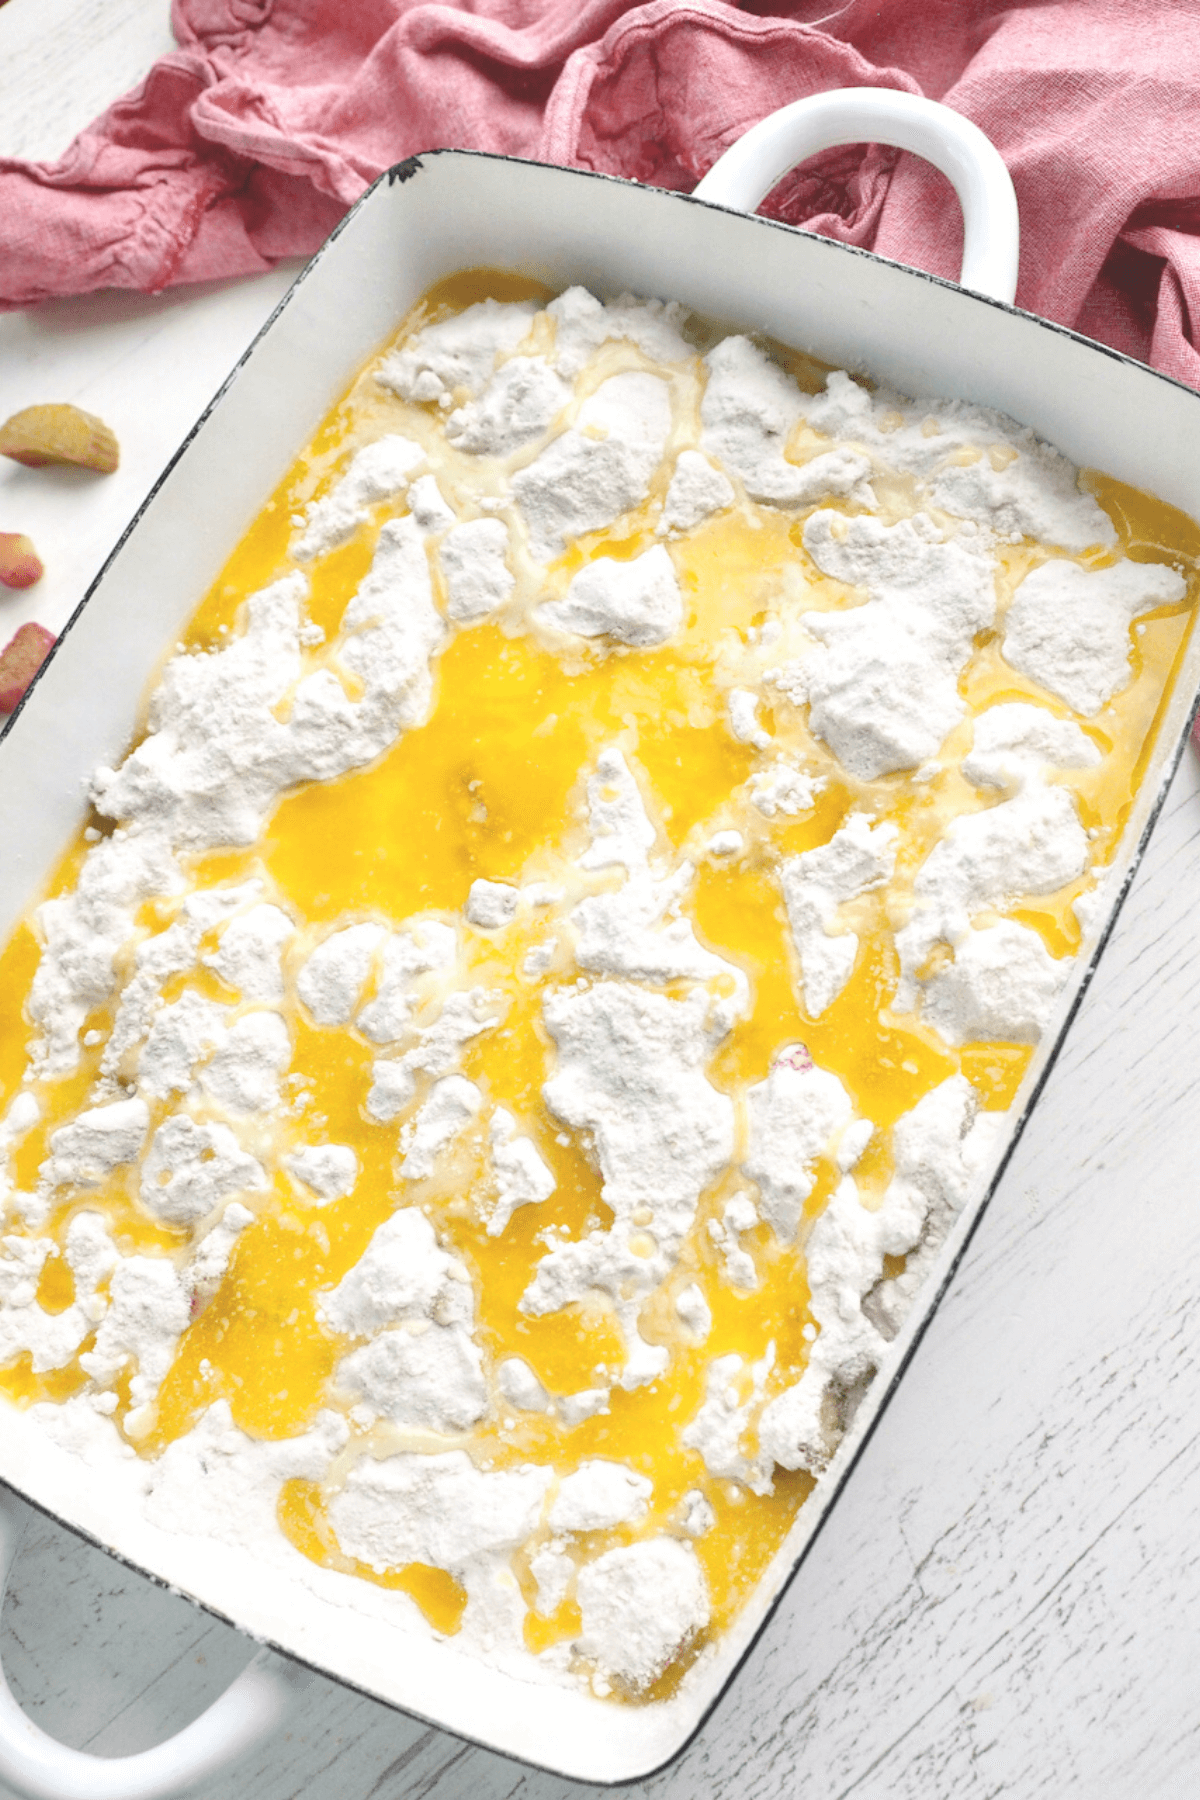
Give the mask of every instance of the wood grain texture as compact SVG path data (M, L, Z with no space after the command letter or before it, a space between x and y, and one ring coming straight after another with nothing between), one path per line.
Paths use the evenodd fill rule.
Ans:
M1200 1408L1200 1140L1194 1050L1200 967L1195 947L1200 889L1200 773L1189 755L1073 1036L954 1285L839 1506L740 1678L691 1749L669 1771L628 1791L640 1800L782 1800L809 1794L844 1800L1187 1800L1200 1788L1193 1621L1200 1617ZM34 1514L0 1625L3 1664L30 1714L66 1741L110 1754L136 1749L189 1722L248 1660L248 1643ZM0 377L13 406L47 394L127 411L128 483L87 514L65 491L41 520L67 563L37 601L68 609L176 440L281 292L286 274L224 289L159 297L101 296L0 319ZM586 1800L603 1792L528 1771L316 1678L290 1730L200 1794L206 1800ZM0 149L12 148L17 112L50 130L61 83L59 47L34 46L33 14L77 28L75 90L93 111L125 89L163 44L167 0L12 0L0 13ZM17 20L26 36L21 94L3 55ZM0 482L0 530L15 497L10 480ZM84 123L63 104L61 131Z
M0 93L0 155L45 162L61 158L76 135L112 103L141 82L155 60L175 48L167 0L9 0L0 19Z

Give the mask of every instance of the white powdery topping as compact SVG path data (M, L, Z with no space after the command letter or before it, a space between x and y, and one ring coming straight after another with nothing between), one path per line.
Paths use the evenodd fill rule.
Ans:
M458 1326L423 1325L386 1331L342 1360L333 1376L336 1386L359 1397L371 1413L401 1427L429 1430L443 1435L461 1433L484 1417L489 1407L480 1351L467 1330Z
M447 503L434 476L430 474L420 478L412 484L408 496L409 510L423 534L436 534L446 531L457 523L458 515Z
M706 982L723 977L732 987L733 999L714 1003L713 1016L727 1027L744 1007L747 990L746 975L737 967L699 944L689 919L667 917L689 888L695 873L691 864L685 864L670 878L657 882L648 873L630 877L618 890L587 897L569 916L577 935L575 958L579 967L594 973L625 977L660 984L682 979Z
M447 401L456 390L465 389L472 397L479 394L492 375L499 357L515 351L527 334L538 309L533 302L503 303L488 299L465 308L460 314L420 330L402 349L389 355L376 374L377 381L404 400L422 403Z
M418 443L399 435L389 435L357 451L346 472L329 494L307 507L303 532L292 548L292 556L301 563L322 556L350 539L368 516L370 506L402 492L414 470L425 460L425 451Z
M297 691L291 725L302 734L320 726L326 706L338 719L350 715L360 744L330 746L332 757L318 744L314 746L312 779L328 779L367 760L393 740L398 730L425 722L432 703L431 659L445 641L445 627L434 603L428 558L419 524L412 516L385 524L378 540L371 569L343 616L341 660L364 684L364 697L358 707L348 706L342 688L329 674L310 677ZM365 754L367 743L376 746Z
M114 1461L136 1462L136 1450L120 1434L111 1416L117 1404L115 1395L81 1392L61 1403L43 1402L29 1408L29 1416L51 1442L79 1459L89 1476L103 1470L106 1481L114 1475ZM134 1472L126 1469L127 1478Z
M284 1158L284 1166L292 1176L310 1190L321 1202L330 1202L352 1193L358 1177L358 1158L353 1149L345 1145L325 1144L318 1146L305 1146Z
M692 361L695 353L680 333L687 314L681 303L641 300L627 294L605 305L580 286L568 289L545 309L555 326L554 359L561 373L571 381L581 372L596 350L604 343L623 339L635 345L651 362L668 363Z
M517 356L503 364L479 396L451 413L446 422L446 439L458 449L474 455L506 458L544 434L571 396L571 390L543 357Z
M606 1387L595 1387L558 1397L554 1410L569 1429L593 1417L608 1413L609 1409L610 1389Z
M447 613L457 623L465 625L476 623L504 605L513 591L515 579L507 564L509 536L507 527L498 519L477 519L455 525L442 539L439 554L447 595Z
M448 994L435 1021L417 1032L418 1044L397 1059L378 1059L372 1067L372 1086L366 1100L367 1115L380 1124L390 1121L410 1102L415 1093L415 1076L422 1072L438 1078L456 1065L465 1042L498 1024L501 1015L491 1009L503 1003L503 996L478 988Z
M1002 414L959 401L912 400L881 387L872 395L845 371L831 371L823 393L804 402L805 417L812 428L832 438L866 446L896 471L926 477L966 450L993 447L1010 457L1017 443L1034 443L1033 435Z
M504 1232L513 1214L521 1205L542 1203L556 1190L555 1178L531 1139L518 1133L515 1117L504 1108L495 1108L490 1127L490 1147L497 1197L487 1221L488 1236L498 1236Z
M61 1367L70 1361L103 1314L107 1303L94 1292L119 1261L119 1254L108 1233L106 1222L98 1213L82 1212L70 1221L63 1255L74 1277L75 1297L72 1304L59 1313L48 1313L35 1298L42 1268L56 1248L50 1239L11 1236L2 1239L3 1254L0 1258L0 1365L7 1365L20 1354L29 1354L36 1374Z
M975 635L993 622L996 604L993 560L980 547L970 526L945 542L925 514L889 527L874 518L819 511L804 526L804 545L822 573L866 590L867 602L849 609L805 613L802 624L824 646L804 660L803 678L810 707L809 723L849 772L865 780L923 763L935 753L966 710L958 690L958 677L973 652Z
M103 1052L101 1066L103 1093L116 1092L116 1083L133 1049L149 1030L161 1002L161 990L169 977L193 970L198 960L202 938L259 895L260 883L252 881L237 887L202 890L186 896L178 917L166 929L135 945L134 972L121 991L111 1032ZM132 845L140 840L129 840L116 833L114 840Z
M394 1043L408 1031L419 996L418 983L420 976L453 968L457 953L457 937L453 928L435 920L413 920L400 932L389 935L378 957L378 977L374 997L360 1012L355 1022L358 1030L374 1044Z
M671 425L669 384L657 376L629 372L608 378L582 405L576 425L553 440L537 458L513 477L511 487L525 521L531 556L542 563L562 554L568 544L585 533L606 528L647 497L650 482L660 462Z
M180 654L168 663L150 705L149 732L118 770L99 769L92 783L97 808L113 816L160 826L176 845L201 850L224 844L249 844L257 838L266 809L283 786L303 774L281 776L281 766L290 761L292 732L274 713L300 676L299 617L308 582L296 573L248 598L246 629L222 650L208 654Z
M715 1510L702 1491L693 1488L685 1494L681 1503L679 1519L682 1530L691 1538L700 1538L717 1523Z
M321 1297L317 1311L324 1324L343 1334L361 1337L380 1333L339 1362L334 1380L340 1389L359 1396L369 1415L385 1418L398 1425L444 1433L463 1431L487 1414L488 1402L480 1352L469 1334L475 1305L464 1267L439 1247L431 1223L416 1209L402 1209L377 1229L361 1259L336 1287Z
M480 929L499 929L510 923L515 916L519 901L519 890L512 885L479 878L472 883L464 910L468 922Z
M576 1587L583 1628L576 1647L604 1671L636 1691L652 1683L695 1635L707 1625L710 1613L707 1589L700 1565L692 1548L673 1538L659 1537L610 1551L579 1571Z
M874 1135L875 1125L868 1119L856 1119L844 1129L839 1140L835 1161L841 1174L850 1173L856 1166Z
M616 890L589 896L573 909L569 919L577 935L575 958L578 966L591 972L661 983L683 979L708 982L721 977L732 997L714 1002L713 1019L727 1028L746 1003L748 988L744 971L700 946L689 919L671 916L692 883L695 867L688 861L663 880L652 875L646 852L657 836L645 809L637 784L619 752L611 748L602 752L588 786L590 846L578 861L584 869L624 866L628 879Z
M767 768L754 772L748 784L749 798L758 811L768 818L774 818L780 814L795 816L810 810L818 793L825 785L823 780L814 778L806 772L783 760L778 760Z
M1028 537L1078 553L1094 546L1114 546L1118 538L1110 518L1091 496L1078 490L1078 472L1064 457L1046 445L1029 440L1017 455L998 468L985 453L972 463L944 466L932 484L932 502L949 512L988 527L1001 538L1013 543Z
M35 916L44 945L26 1008L43 1035L32 1059L32 1073L56 1079L73 1071L79 1065L79 1034L90 1011L110 998L115 983L114 958L134 929L137 906L151 895L168 893L182 884L165 839L150 835L133 843L122 833L93 845L84 859L73 891L42 903ZM149 999L157 992L157 982L150 990Z
M707 1373L705 1399L694 1419L681 1434L683 1445L698 1451L710 1476L741 1483L758 1495L772 1492L772 1458L745 1455L742 1446L745 1435L762 1404L764 1389L775 1360L775 1347L772 1342L758 1361L752 1364L736 1352L713 1359Z
M407 1180L419 1180L431 1175L442 1152L461 1134L477 1115L482 1103L482 1095L477 1085L461 1076L451 1075L436 1083L413 1119L401 1132L400 1145L402 1156L399 1173Z
M567 1597L577 1566L565 1550L552 1545L546 1545L534 1553L529 1560L530 1571L538 1587L533 1609L542 1617L551 1617Z
M1102 759L1099 749L1073 721L1060 719L1039 706L1013 702L990 708L976 720L973 748L961 763L964 775L978 786L1018 789L1017 800L980 815L973 834L977 868L969 877L954 869L952 857L930 858L915 884L919 907L908 927L897 936L903 976L895 1005L912 1004L921 965L940 935L954 947L953 961L923 980L922 1017L951 1044L982 1041L1037 1042L1051 1015L1073 959L1053 959L1035 930L1011 920L965 929L969 911L1015 897L1001 888L1008 845L1036 854L1037 832L1045 833L1045 810L1051 808L1051 826L1065 821L1067 846L1074 846L1072 862L1033 866L1033 878L1054 888L1086 866L1086 842L1066 790L1045 788L1043 778L1047 767L1093 768ZM1015 866L1008 873L1014 881L1021 871Z
M1089 943L1096 938L1102 925L1106 922L1119 890L1110 870L1100 869L1095 887L1080 893L1071 906L1080 925L1085 943Z
M188 1091L197 1064L226 1040L228 1009L188 989L173 1003L161 1007L156 1014L138 1062L138 1081L140 1089L154 1098L164 1099Z
M371 970L375 954L387 935L384 927L370 922L338 930L318 946L301 969L297 978L297 993L315 1021L322 1026L344 1026L350 1023Z
M73 1274L76 1290L76 1304L83 1304L85 1310L90 1310L86 1304L87 1300L110 1274L120 1257L109 1233L106 1220L100 1213L85 1211L74 1215L68 1226L65 1245L65 1259Z
M368 1336L384 1327L406 1320L435 1320L443 1325L469 1321L473 1304L470 1286L463 1265L439 1247L433 1226L417 1208L402 1208L376 1229L362 1257L336 1287L320 1296L317 1315L333 1330L348 1336Z
M955 949L953 962L936 972L924 985L921 1018L951 1044L986 1041L1036 1043L1046 1026L1074 958L1053 959L1036 930L1008 919L994 925L971 930Z
M830 1151L834 1140L850 1122L854 1107L838 1077L813 1065L803 1051L798 1047L781 1052L765 1081L747 1089L746 1100L749 1122L749 1145L743 1172L759 1187L763 1215L781 1241L791 1242L795 1237L804 1203L813 1189L816 1160Z
M648 1228L664 1247L677 1244L691 1226L698 1195L728 1159L732 1144L732 1105L700 1072L712 1049L701 996L675 1001L621 982L605 982L587 990L560 990L547 995L543 1012L558 1051L557 1069L543 1089L548 1106L564 1123L593 1134L604 1183L603 1198L620 1224L645 1207L654 1215Z
M961 764L963 775L976 786L1001 787L1022 786L1038 778L1047 767L1085 768L1098 766L1102 759L1101 750L1074 721L1057 718L1043 707L1021 702L999 704L980 714L975 723L972 748Z
M149 1124L149 1112L144 1100L133 1098L85 1111L69 1124L53 1132L50 1138L50 1155L41 1172L40 1179L52 1187L69 1185L89 1187L99 1185L119 1166L132 1162L140 1152Z
M549 1394L528 1363L519 1357L512 1356L502 1360L496 1368L497 1384L503 1397L521 1411L545 1412L549 1404Z
M673 563L665 547L659 545L625 562L602 556L584 566L571 580L562 600L541 605L534 616L558 630L590 638L605 636L637 648L664 644L683 622L683 601Z
M166 1119L155 1133L142 1166L140 1192L142 1204L157 1217L171 1224L192 1224L204 1218L235 1193L266 1190L268 1183L261 1165L241 1147L230 1128L220 1123L198 1123L182 1112Z
M249 1209L237 1202L232 1202L225 1209L220 1220L203 1238L187 1266L187 1278L193 1290L210 1290L216 1287L225 1274L235 1245L242 1234L254 1221L255 1215Z
M693 450L684 450L678 456L656 530L659 535L689 531L711 516L732 506L736 498L734 488L725 475L704 456Z
M784 452L788 438L801 416L805 399L789 376L748 338L736 336L725 339L706 356L708 379L701 405L702 448L738 474L751 498L780 505L801 505L836 493L874 503L868 482L870 461L859 453L830 452L803 466L787 461Z
M870 393L845 371L833 370L827 377L825 390L817 396L803 398L801 404L803 413L812 428L832 438L848 438L855 441L876 442L882 435L875 421L876 408Z
M282 1016L274 1011L253 1011L245 1014L231 1027L206 1066L200 1071L200 1084L206 1094L229 1112L241 1115L275 1109L280 1103L279 1078L290 1064L292 1051L288 1028Z
M268 810L284 790L306 780L330 780L373 759L392 743L400 731L424 721L432 701L431 659L444 643L446 628L433 602L429 565L420 528L411 516L383 525L370 571L344 614L340 661L362 685L362 699L351 701L331 668L300 678L300 606L308 588L303 574L290 575L246 601L246 630L217 653L178 655L169 662L151 704L148 734L117 771L100 769L93 780L93 799L100 812L129 820L141 835L152 833L160 861L168 845L197 851L256 842ZM141 846L123 839L124 855L144 853ZM169 878L160 870L157 891L169 891Z
M894 871L898 828L889 822L873 826L864 814L852 814L827 843L782 863L781 881L791 933L803 977L805 1010L814 1018L819 1017L844 989L855 964L859 939L852 930L837 930L841 906L889 882Z
M667 1351L646 1344L636 1329L640 1301L667 1276L693 1220L700 1195L729 1159L733 1145L732 1103L706 1080L701 1069L711 1051L707 996L699 991L685 1000L670 1000L625 983L603 982L589 990L560 990L546 995L543 1017L557 1047L557 1069L543 1091L550 1110L572 1128L590 1133L603 1181L602 1198L614 1213L613 1227L555 1245L541 1263L519 1306L533 1317L556 1311L596 1289L609 1293L625 1334L627 1362L621 1383L629 1387L655 1378L666 1365Z
M954 1218L993 1166L994 1155L1006 1131L1003 1112L978 1110L978 1096L961 1074L939 1085L896 1123L893 1134L894 1176L885 1196L885 1204L920 1220L920 1236L913 1239L903 1273L882 1282L871 1298L871 1312L886 1335L893 1336L933 1262Z
M536 1526L552 1471L532 1465L499 1471L478 1471L463 1450L430 1455L402 1454L380 1460L364 1459L355 1465L328 1510L342 1550L380 1571L419 1561L458 1575L483 1557L517 1548Z
M228 1401L222 1400L211 1406L190 1432L175 1441L146 1469L149 1494L144 1508L148 1519L157 1529L233 1543L268 1562L278 1562L280 1539L277 1510L281 1486L290 1479L320 1480L346 1442L350 1431L344 1419L334 1412L318 1412L310 1430L298 1437L276 1440L249 1438L234 1425Z
M656 841L656 833L635 780L619 750L609 747L598 755L595 775L589 778L587 789L590 845L579 859L580 868L592 870L622 865L631 875L647 868L647 854Z
M734 688L730 692L727 699L730 728L735 738L760 750L771 749L772 740L769 734L758 721L757 712L760 697L750 689Z
M41 1108L36 1096L24 1089L15 1095L0 1125L0 1155L6 1155L29 1131L41 1116Z
M190 1296L186 1285L172 1263L164 1257L132 1256L119 1261L110 1279L110 1304L98 1328L93 1351L82 1353L79 1363L100 1387L109 1387L132 1360L137 1366L128 1386L132 1403L129 1430L136 1431L135 1415L151 1402L174 1357L178 1339L190 1320Z
M530 946L521 963L520 973L524 979L535 980L547 973L553 965L557 951L558 940L552 937Z
M977 1113L977 1095L963 1076L957 1074L930 1092L896 1124L893 1136L895 1174L877 1211L862 1206L853 1178L844 1179L811 1231L806 1248L807 1274L813 1315L820 1329L802 1377L768 1403L759 1420L760 1452L786 1468L821 1473L828 1464L861 1389L879 1365L908 1304L932 1262L954 1218L990 1162L1004 1115ZM881 1282L884 1257L905 1255L909 1258L903 1275Z
M547 1521L551 1531L562 1533L599 1531L628 1523L637 1523L644 1519L653 1490L653 1483L624 1464L605 1458L596 1458L582 1462L574 1472L563 1478L550 1508Z
M1002 910L1024 896L1053 893L1083 873L1089 863L1089 842L1068 789L1044 783L1045 758L1062 756L1067 766L1089 766L1093 748L1079 728L1066 728L1039 708L1018 704L991 709L978 720L975 747L963 764L964 772L982 785L1021 782L1015 796L985 811L955 817L914 879L914 915L896 935L901 974L893 1007L906 1012L916 1006L926 961L939 941L951 945L963 959L966 973L955 979L951 971L940 974L938 1016L957 1042L967 1041L974 1016L989 1018L995 1037L1027 1042L1032 1020L1049 1009L1048 975L1060 983L1062 971L1048 971L1034 953L1035 945L1010 935L1010 943L1025 945L1013 972L1011 1025L1006 1028L997 1010L1002 992L987 968L991 959L988 944L973 949L972 917L986 909ZM957 1022L952 1008L960 1000L966 1010Z
M705 358L708 376L701 407L704 448L740 475L753 499L790 499L802 472L785 460L783 452L789 435L802 414L802 395L784 371L746 337L735 336L724 339Z
M675 1299L675 1310L683 1325L700 1341L707 1339L712 1327L712 1312L698 1283L692 1282L682 1289Z
M1067 560L1052 559L1033 571L1019 586L1005 621L1004 658L1085 716L1095 714L1133 678L1130 663L1130 624L1139 613L1184 599L1187 585L1178 571L1163 565L1125 562L1090 572Z
M0 1216L6 1210L14 1192L10 1163L11 1153L41 1116L41 1109L34 1095L26 1089L17 1093L0 1123Z
M751 1292L757 1285L757 1271L752 1255L741 1247L740 1237L759 1223L758 1212L750 1196L743 1191L732 1196L724 1207L721 1220L709 1220L708 1235L721 1256L723 1277L732 1286Z
M1001 538L1035 537L1073 551L1116 542L1112 522L1091 496L1079 491L1077 470L1062 455L1005 415L961 401L914 401L881 388L873 397L842 371L829 374L824 394L804 404L810 426L831 436L867 446L886 466L931 481L930 500L944 510L980 523Z
M231 988L240 994L244 1000L277 1005L284 1000L284 984L281 963L282 949L295 932L293 922L278 906L263 902L232 918L221 933L217 951L202 960Z

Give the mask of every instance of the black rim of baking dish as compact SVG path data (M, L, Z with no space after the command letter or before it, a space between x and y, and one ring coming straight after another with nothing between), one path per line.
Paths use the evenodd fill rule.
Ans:
M512 1763L584 1785L619 1788L649 1779L683 1756L730 1693L817 1542L919 1348L981 1224L1053 1070L1138 873L1200 711L1200 691L1189 708L1186 725L1162 767L1159 785L1102 933L1079 977L1076 993L1047 1049L1039 1075L1012 1127L1004 1153L988 1185L968 1215L962 1236L934 1291L920 1293L920 1314L906 1347L879 1391L869 1393L870 1413L852 1452L823 1496L817 1518L740 1655L682 1739L660 1761L635 1774L616 1778L564 1776L559 1768L505 1750L378 1693L267 1638L259 1638L218 1607L189 1593L0 1477L0 1484L35 1510L142 1577L288 1660L371 1700ZM881 264L1067 339L1155 381L1184 392L1200 404L1200 390L1063 325L909 264L757 214L599 172L544 164L531 159L450 148L417 153L386 169L364 192L295 277L161 470L80 599L22 699L0 728L0 746L14 728L48 668L169 476L311 273L378 190L417 178L427 161L445 158L511 165L639 190L649 203L682 204L753 221L760 228L804 238L832 253Z

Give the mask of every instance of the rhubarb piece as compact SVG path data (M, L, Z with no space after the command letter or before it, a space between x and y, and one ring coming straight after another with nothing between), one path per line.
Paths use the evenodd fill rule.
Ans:
M119 448L114 434L102 420L68 404L50 404L27 408L11 416L0 429L0 453L29 466L38 467L50 464L70 464L89 468L104 474L113 472L119 464Z
M30 538L24 534L0 532L0 582L11 588L27 588L42 578L44 567Z
M34 622L27 622L20 627L0 655L0 714L8 714L15 710L56 641L54 634Z

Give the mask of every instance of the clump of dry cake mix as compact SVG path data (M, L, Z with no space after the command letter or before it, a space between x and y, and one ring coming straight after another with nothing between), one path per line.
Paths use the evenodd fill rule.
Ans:
M520 1674L630 1699L659 1696L732 1618L825 1470L956 1216L988 1178L1024 1068L1098 919L1137 764L1187 627L1185 578L1169 546L1131 559L1109 513L1059 454L1002 416L955 402L915 402L696 326L677 305L566 294L429 311L363 374L341 411L337 446L302 460L159 683L133 751L95 776L78 874L35 913L36 963L23 1001L29 1048L0 1127L0 1358L46 1434L165 1531L202 1536L403 1629L433 1630Z

